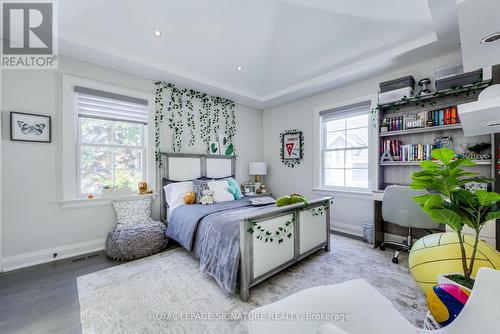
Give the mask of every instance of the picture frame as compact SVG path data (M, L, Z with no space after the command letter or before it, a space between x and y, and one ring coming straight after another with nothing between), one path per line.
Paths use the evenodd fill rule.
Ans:
M216 140L212 140L214 141L210 141L208 148L209 154L214 155L221 155L221 152L219 142Z
M51 116L47 115L16 112L11 111L10 114L10 140L13 141L30 142L51 143L52 136L51 135Z
M301 160L303 159L304 153L304 140L302 131L295 130L288 130L281 133L281 143L280 151L282 163L289 167L293 168L296 164L300 164Z
M234 145L230 140L229 138L225 137L221 137L220 140L219 146L220 150L220 154L227 156L234 156L235 154L235 150Z

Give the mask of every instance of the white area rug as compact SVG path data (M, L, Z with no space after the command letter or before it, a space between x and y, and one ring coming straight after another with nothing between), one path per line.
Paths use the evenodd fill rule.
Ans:
M364 278L386 296L404 316L420 328L426 309L424 296L409 274L406 257L402 255L399 266L391 263L392 251L382 252L371 248L368 244L338 236L332 236L332 252L320 251L305 260L278 274L251 290L251 299L249 303L242 303L237 296L227 296L218 287L214 280L200 272L198 262L187 252L180 247L163 253L80 277L77 279L81 313L82 328L84 333L247 333L245 321L237 318L241 313L245 313L258 306L267 304L309 287L336 283L358 278Z

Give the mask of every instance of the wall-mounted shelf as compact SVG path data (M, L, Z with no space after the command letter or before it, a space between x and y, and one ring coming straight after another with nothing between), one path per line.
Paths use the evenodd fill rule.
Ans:
M379 135L381 137L386 137L402 135L414 134L418 133L433 132L447 130L462 129L462 124L458 123L459 124L446 125L440 126L426 127L409 129L396 131L381 132Z
M476 92L485 88L491 85L493 81L489 80L485 81L461 87L462 88L453 89L442 91L435 92L421 97L417 96L412 97L404 99L400 101L393 102L381 104L377 105L379 109L386 109L395 107L399 107L407 105L416 104L430 101L435 99L449 96L453 97L459 94L471 92L471 93Z
M423 161L383 161L385 162L380 162L380 166L417 166ZM473 162L475 162L477 166L491 165L492 164L492 160L473 160ZM469 166L472 167L474 166Z

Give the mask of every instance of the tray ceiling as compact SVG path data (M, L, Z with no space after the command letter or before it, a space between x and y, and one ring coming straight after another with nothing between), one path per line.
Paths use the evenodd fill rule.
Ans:
M148 78L167 81L231 98L238 102L260 108L264 108L286 102L367 77L397 64L431 55L435 56L458 50L458 30L455 0L280 0L213 0L209 1L189 0L85 0L65 0L59 2L60 48L61 54L129 72ZM161 31L161 37L154 37L154 29Z

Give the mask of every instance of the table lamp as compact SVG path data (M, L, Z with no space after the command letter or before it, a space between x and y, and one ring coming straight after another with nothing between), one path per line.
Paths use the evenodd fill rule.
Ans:
M267 174L267 163L265 162L249 162L249 174L255 176L255 182L261 184L262 182L262 176Z

